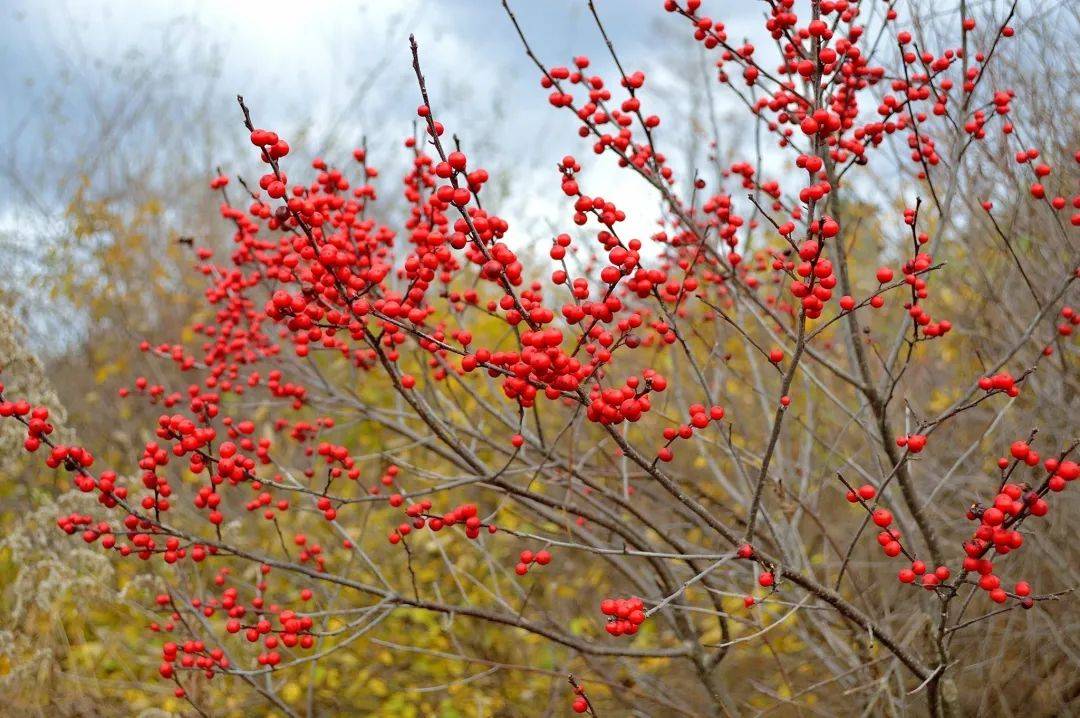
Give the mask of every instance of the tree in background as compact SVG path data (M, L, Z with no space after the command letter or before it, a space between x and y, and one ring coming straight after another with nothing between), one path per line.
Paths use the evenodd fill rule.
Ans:
M625 66L595 7L588 6L619 75L594 76L587 56L550 66L535 54L508 4L503 6L555 110L575 113L585 147L654 189L661 209L652 236L627 236L625 219L649 210L620 203L619 187L593 186L579 150L558 159L547 188L564 202L543 261L524 254L485 188L492 177L440 121L439 98L429 96L416 43L411 47L419 98L416 131L406 139L405 212L396 222L385 216L366 146L345 166L315 158L305 182L287 141L239 109L265 171L250 183L221 174L210 181L233 240L226 250L191 241L205 306L181 338L138 345L157 367L119 390L123 400L161 413L147 428L105 404L98 417L139 442L128 464L105 465L61 430L55 407L28 394L7 366L0 415L21 426L25 450L67 473L84 502L65 496L59 530L100 551L65 581L113 582L106 568L141 566L135 587L154 586L144 603L161 679L171 686L175 709L208 715L258 709L289 715L361 712L406 715L630 714L1039 714L1064 710L1080 692L1072 663L1076 532L1069 483L1080 477L1069 405L1076 393L1075 284L1078 276L1075 126L1075 101L1050 80L1031 109L1004 79L1018 71L1016 5L943 13L912 4L819 0L769 2L764 26L774 49L737 41L694 0L661 6L710 61L708 87L743 109L757 139L745 159L721 160L725 122L707 117L713 166L679 177L663 153L668 126L650 111L646 73Z

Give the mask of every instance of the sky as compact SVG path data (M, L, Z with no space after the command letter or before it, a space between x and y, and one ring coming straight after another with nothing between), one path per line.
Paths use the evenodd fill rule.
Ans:
M258 125L278 131L296 150L287 169L316 154L344 162L362 137L367 137L372 162L384 169L383 191L398 192L399 167L408 160L400 141L411 133L420 97L412 73L407 37L416 35L436 115L460 139L472 165L488 168L507 204L497 208L514 229L542 234L569 221L554 165L566 154L574 154L586 166L580 182L587 193L622 199L630 216L626 225L636 237L651 232L658 204L654 191L606 158L593 163L589 141L578 139L576 118L549 106L538 75L496 0L91 0L0 0L0 176L9 188L0 194L0 232L26 232L44 217L54 217L77 180L69 170L74 164L93 174L96 187L167 186L170 167L178 164L210 177L220 163L226 172L257 176L261 168L245 138L234 96L243 93ZM644 70L649 78L641 94L644 111L664 118L654 136L684 183L706 164L705 148L711 137L703 83L709 63L685 20L662 11L662 0L596 0L598 10L627 70ZM512 5L535 51L547 65L567 64L575 54L592 58L591 69L615 87L618 77L584 0L512 0ZM765 54L772 43L761 35L765 4L757 0L706 0L703 11L724 22L733 41L749 39ZM747 125L726 119L743 109L724 88L712 82L724 149L739 148L733 159L749 159L753 152ZM968 5L995 18L1004 15L1006 0L979 0ZM784 166L770 165L767 145L766 173L784 180Z
M243 93L258 125L278 130L304 158L315 153L344 159L364 135L376 165L404 161L400 141L411 132L419 97L412 71L407 37L416 35L436 114L450 132L457 133L470 157L499 177L512 200L505 211L530 229L568 221L569 213L559 207L557 163L565 153L588 158L590 144L577 137L574 117L548 106L539 78L497 0L288 1L168 2L161 0L76 1L0 0L0 84L8 107L0 116L0 138L8 138L0 162L22 178L48 167L63 167L97 141L93 131L113 120L120 126L107 133L116 147L94 167L137 167L164 138L163 122L147 122L146 112L164 119L185 118L185 109L196 103L207 110L192 130L213 152L186 160L210 166L224 159L227 171L258 171L245 144L234 95ZM660 0L598 0L597 7L628 71L641 69L658 80L646 86L643 97L673 128L672 143L663 146L676 158L686 157L687 135L675 134L692 98L671 88L688 80L700 86L700 71L686 21L664 13ZM618 78L584 0L516 0L512 5L535 51L548 65L567 64L574 55L587 54L593 61L591 68L615 84ZM650 210L633 213L627 223L638 235L652 230L657 203L654 191L606 161L587 171L593 194L622 197L627 205ZM748 34L762 11L755 3L728 3L728 26ZM140 94L159 74L172 103L140 109ZM27 224L10 198L0 198L0 228ZM37 199L57 182L45 173L32 192ZM178 152L196 143L177 137Z

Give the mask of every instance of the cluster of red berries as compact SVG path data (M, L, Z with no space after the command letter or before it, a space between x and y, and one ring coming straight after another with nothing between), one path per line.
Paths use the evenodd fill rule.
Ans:
M567 154L559 165L561 176L561 189L564 195L575 199L573 220L576 225L583 226L587 223L590 215L605 228L601 236L612 246L605 247L610 251L619 250L614 256L608 255L612 263L601 270L601 280L610 285L617 284L623 275L628 274L638 266L640 241L633 247L629 247L618 240L614 224L626 221L626 214L616 206L612 200L601 197L592 197L583 193L575 175L581 171L581 167L573 156ZM552 258L561 260L565 253L557 251L553 246Z
M528 572L530 565L534 563L543 566L547 565L552 561L552 556L550 552L546 550L540 550L534 553L530 550L522 550L519 555L519 561L515 567L515 573L519 576L523 576Z
M1003 555L1023 546L1023 535L1018 531L1006 528L1014 523L1010 520L1021 516L1026 509L1033 515L1038 516L1045 515L1048 509L1047 503L1034 492L1025 492L1024 487L1008 482L995 497L991 505L985 508L976 506L968 511L969 518L980 520L982 525L976 530L975 538L981 541L992 543L996 552Z
M604 599L600 605L601 612L609 618L604 629L612 636L635 635L647 617L644 608L644 603L640 598L631 597L623 599Z
M262 643L257 659L259 665L273 668L282 662L281 648L310 650L314 645L314 637L311 633L314 623L312 618L266 602L264 595L268 588L264 577L270 572L270 566L262 565L259 570L264 578L255 585L259 594L252 598L249 606L240 602L238 589L231 587L225 588L219 598L191 598L189 606L207 619L213 618L219 611L224 611L228 618L223 626L227 634L243 634L249 643ZM191 640L179 645L171 641L164 644L159 672L164 678L173 679L177 670L201 670L208 680L230 668L230 663L221 648L208 649L202 641ZM156 604L163 610L169 610L169 619L166 623L152 622L149 628L155 632L172 633L182 618L169 594L158 594ZM225 584L230 570L223 566L213 580L218 587ZM300 592L302 600L308 600L313 596L309 588ZM258 616L245 624L244 618L251 610ZM182 697L182 689L178 689L177 695Z
M548 99L552 106L570 108L582 123L579 135L585 138L591 134L597 136L592 150L598 155L610 148L619 153L628 163L640 168L649 165L664 179L670 179L672 171L664 165L664 157L652 150L651 142L634 143L632 126L636 120L646 135L661 123L657 115L642 115L640 99L635 94L645 83L645 73L636 71L623 76L620 81L629 96L617 106L608 106L614 100L602 77L583 73L590 63L587 56L578 56L573 59L575 70L562 66L553 67L544 73L540 80L541 87L553 90ZM574 96L563 89L562 81L581 86L587 92L587 100L576 107ZM615 125L610 133L604 129L609 125Z
M1050 491L1057 492L1063 491L1067 483L1074 481L1080 476L1080 465L1076 462L1067 460L1060 462L1056 459L1051 458L1044 462L1044 466L1051 475L1047 481L1047 487Z
M879 508L880 509L874 509L871 515L875 524L885 529L877 533L876 539L884 554L888 557L893 558L903 553L903 547L901 543L902 535L900 531L894 528L888 528L892 521L892 515L888 510Z
M1007 482L995 497L991 506L984 508L977 504L967 511L968 519L980 521L972 539L964 543L965 557L962 565L965 572L975 572L979 574L978 586L987 592L992 601L1003 604L1010 596L1001 586L1001 581L993 572L995 564L984 556L991 550L1002 556L1021 547L1024 542L1022 534L1012 527L1026 515L1043 516L1048 512L1048 504L1034 491L1025 491L1025 487ZM1022 598L1025 608L1030 608L1033 602L1029 599L1030 587L1026 582L1019 582L1016 586L1015 596Z
M801 202L808 203L812 201L816 202L822 200L832 187L827 180L827 176L821 173L823 166L823 160L817 155L800 154L796 157L795 164L797 168L805 170L810 178L811 184L800 189L799 197ZM780 227L780 233L786 237L794 231L794 223L788 222ZM819 179L814 181L815 176Z
M822 16L798 31L798 43L790 32L798 23L798 16L791 11L792 2L773 3L766 27L783 48L784 62L779 69L787 81L780 81L754 59L755 47L748 42L736 48L730 44L723 24L698 15L700 0L688 0L683 7L675 0L665 0L665 10L683 15L694 24L694 37L708 48L723 47L722 59L718 64L720 82L731 82L725 63L737 63L747 85L771 84L755 104L755 112L764 114L765 109L775 113L775 119L768 120L767 128L780 136L781 147L790 143L796 125L802 134L830 147L830 158L839 163L851 160L865 162L866 147L880 144L883 137L907 126L907 117L900 112L905 105L887 94L877 110L884 120L855 126L858 116L857 91L879 82L886 75L883 67L870 65L866 53L852 52L864 29L853 24L845 34L839 26L839 22L852 23L858 13L858 4L843 1L822 3L819 9ZM825 106L814 108L794 89L813 77L816 72L823 78L835 75L843 76ZM925 85L916 93L922 100L930 95ZM834 13L838 16L833 26L824 18ZM829 188L817 188L818 200ZM801 40L812 40L809 49ZM800 196L804 202L811 198Z
M74 513L57 518L57 527L69 535L73 535L78 531L80 527L89 527L95 523L93 517L83 514ZM93 535L108 532L108 524L100 524L94 529L87 528L84 532Z
M953 325L947 320L933 321L931 316L919 302L928 296L926 280L921 275L930 269L933 263L931 255L920 252L911 260L905 263L902 268L905 282L911 286L912 299L904 305L915 324L922 329L925 336L933 338L942 336L950 331ZM927 239L925 235L920 235L920 241Z
M1010 445L1010 455L1017 461L1023 462L1029 466L1035 466L1040 462L1040 457L1037 451L1026 442L1018 440L1014 442ZM1006 458L1004 463L999 459L999 466L1004 469L1009 462Z
M229 634L237 634L242 631L246 640L251 643L261 642L264 649L257 658L258 664L272 667L277 666L281 661L280 647L310 649L314 646L314 638L310 632L313 626L313 620L310 616L297 614L290 610L281 610L277 612L277 626L264 614L253 623L245 624L240 620L246 612L244 607L235 603L235 589L226 589L221 607L228 609L231 618L226 622L225 629Z
M864 484L855 490L848 490L846 494L846 500L851 503L859 503L860 501L870 501L877 495L877 491L875 487L869 484Z
M523 348L520 352L508 351L491 352L485 347L463 357L461 364L463 370L468 373L482 366L493 376L504 374L503 391L508 398L516 400L524 407L533 407L538 392L552 399L558 399L566 392L574 392L595 370L595 365L570 356L562 350L563 333L556 329L550 328L543 331L522 333Z
M832 298L832 290L837 283L832 262L823 256L825 241L836 236L840 230L839 224L834 220L826 217L821 220L814 220L810 226L810 232L819 238L806 240L798 246L798 256L801 261L797 265L778 257L774 262L774 269L789 269L793 267L800 280L794 280L790 286L790 293L801 301L804 314L809 320L820 317L825 303Z
M1034 602L1029 584L1019 581L1012 593L1002 588L1000 579L993 573L994 564L984 556L992 550L999 555L1004 555L1021 547L1025 542L1016 525L1028 516L1045 516L1050 508L1042 495L1047 491L1062 491L1069 482L1080 478L1080 463L1052 458L1042 462L1048 475L1042 489L1034 490L1024 485L1005 482L989 507L974 504L967 512L967 519L980 521L973 537L964 544L963 572L979 574L978 586L996 603L1003 603L1011 597L1018 599L1024 608L1030 608ZM874 498L878 492L868 484L847 492L846 499L852 503L861 503L871 514L872 521L882 529L876 538L886 556L894 557L904 553L912 560L910 567L901 569L898 574L899 581L908 585L919 581L926 589L937 589L952 576L948 566L939 566L929 573L925 562L914 558L902 546L900 532L890 527L893 522L892 513L884 508L870 508L865 502ZM1033 467L1039 464L1039 455L1026 441L1016 441L1010 447L1011 461L1007 458L1000 459L998 463L1004 473L1011 465L1025 464ZM902 437L910 451L918 452L910 444L920 434Z
M0 401L0 417L14 417L25 423L27 431L24 447L28 452L35 452L41 445L44 438L54 432L54 426L48 421L49 413L47 407L40 406L35 407L25 400L13 401ZM3 391L3 384L0 384L0 396Z
M971 573L979 573L979 578L977 584L980 589L984 590L992 601L996 603L1004 603L1011 597L1019 599L1020 605L1026 609L1030 609L1034 604L1034 599L1031 595L1031 585L1025 581L1017 581L1011 594L1002 586L1000 578L993 573L994 565L990 560L973 555L969 555L964 558L963 565L963 571Z
M921 585L925 588L932 590L951 577L951 571L946 565L939 566L929 573L925 562L913 557L903 548L901 531L890 527L895 519L889 510L883 508L869 509L872 522L882 529L875 537L885 556L893 558L903 553L911 560L910 567L901 569L897 576L901 583L910 584L921 578ZM863 485L856 492L848 491L847 500L853 503L873 499L877 491L871 485Z
M1005 392L1008 396L1013 397L1018 396L1020 389L1016 384L1016 380L1009 372L1002 372L989 376L981 377L978 381L979 388L985 391L990 392L996 391Z
M189 640L180 645L174 642L166 642L162 648L162 661L159 667L159 672L162 677L167 679L172 678L177 664L184 669L203 671L206 678L212 678L216 670L226 670L230 667L230 663L223 650L218 648L208 650L202 640ZM177 696L182 697L182 693Z
M1063 491L1066 485L1080 476L1080 464L1070 460L1059 461L1055 458L1048 458L1043 462L1043 466L1047 473L1046 487L1049 491L1058 492ZM1016 461L1024 463L1029 466L1036 466L1039 462L1039 454L1024 441L1016 441L1010 447L1010 454ZM998 466L1004 470L1009 466L1009 458L1003 457L998 460Z
M477 539L485 525L489 534L497 533L497 527L493 524L484 524L478 515L477 505L469 503L460 505L449 512L439 516L428 515L433 503L425 498L419 502L410 504L405 509L406 515L412 519L412 523L404 522L389 534L388 539L392 544L397 544L414 529L420 530L426 527L435 533L446 527L463 524L465 528L465 535L470 539ZM400 494L393 494L389 500L391 506L397 507L403 505L404 499Z
M701 404L694 404L689 407L688 411L690 418L689 424L682 424L678 427L665 427L662 434L666 442L657 452L657 458L662 461L669 462L673 460L674 456L671 446L677 439L690 439L693 435L695 430L705 429L711 422L719 421L724 418L725 412L722 406L714 406L707 408Z
M1080 325L1080 312L1076 312L1071 306L1066 305L1060 311L1060 315L1064 321L1058 325L1057 330L1060 336L1071 336L1074 326ZM1074 218L1073 224L1080 227L1080 212Z
M373 485L369 488L369 492L373 495L377 495L381 493L381 486L389 487L393 485L400 473L400 469L397 465L389 464L380 476L378 485Z
M767 565L761 564L768 569L763 571L758 575L757 582L761 587L769 589L772 593L777 590L777 581L776 576L772 570L769 570ZM755 553L753 547L749 544L741 544L736 552L737 559L748 560L755 559ZM746 595L743 600L744 606L750 608L757 604L760 600L751 595Z
M344 474L351 480L359 479L360 470L355 466L355 461L350 455L347 447L326 442L320 442L313 452L324 458L325 463L333 468L329 470L332 478L338 478Z
M590 392L587 413L589 420L602 424L616 425L624 421L635 422L651 409L650 391L663 392L667 387L667 380L654 370L645 369L641 378L634 376L627 378L622 387L603 389L596 383Z
M323 548L320 544L309 541L307 535L302 533L298 533L293 536L294 544L301 549L298 558L300 563L314 562L319 571L325 570L325 560L323 554ZM302 593L303 598L305 593L310 598L310 591L306 589ZM351 548L351 542L345 541L345 548Z
M927 437L922 434L914 433L896 438L896 445L902 448L906 447L908 451L914 454L920 453L925 447L927 442Z
M268 520L274 520L276 516L275 509L280 512L287 511L290 505L288 500L282 498L275 501L272 494L267 491L263 491L245 504L245 509L251 512L263 510L263 519ZM193 503L198 508L205 506L217 507L220 503L221 496L204 486L197 493Z
M573 686L575 697L572 703L572 710L576 713L580 714L589 712L591 707L583 686L575 682Z
M901 542L902 535L900 531L894 528L890 528L894 520L892 512L882 507L872 508L867 502L873 500L878 494L877 489L869 484L864 484L856 489L849 489L844 496L848 502L861 504L865 510L869 512L872 522L881 529L876 536L877 542L886 556L892 558L904 553L904 548Z
M951 570L945 566L939 566L932 572L928 572L926 564L922 561L917 559L911 562L911 568L901 569L898 573L898 578L901 583L911 584L921 577L921 585L928 590L932 590L951 577Z

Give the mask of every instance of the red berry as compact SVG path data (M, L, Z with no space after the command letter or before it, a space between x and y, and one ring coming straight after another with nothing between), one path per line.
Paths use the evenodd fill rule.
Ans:
M872 515L872 519L875 524L883 528L889 526L893 521L893 516L888 510L879 508L873 511Z

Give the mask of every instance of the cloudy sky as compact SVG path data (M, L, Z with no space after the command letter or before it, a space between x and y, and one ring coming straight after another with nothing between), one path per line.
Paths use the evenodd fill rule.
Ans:
M555 164L565 153L591 160L590 143L577 138L575 118L548 105L538 77L497 0L130 0L0 0L0 88L5 104L0 116L0 175L10 190L0 194L0 232L32 226L26 211L46 217L73 188L72 166L91 175L97 189L145 184L159 191L178 164L204 178L220 163L227 172L256 176L260 169L241 126L234 95L244 94L258 125L279 131L297 150L290 166L296 178L300 160L315 154L344 160L362 136L368 139L372 161L386 170L382 185L397 195L397 171L406 160L400 141L411 132L419 97L410 66L408 35L417 36L436 114L450 132L459 135L471 162L489 169L506 201L497 209L520 231L546 233L570 219L559 193ZM713 136L703 79L712 61L690 37L687 21L663 12L661 0L595 0L627 70L644 70L650 77L641 95L645 111L664 118L656 139L681 178L698 169L709 178L704 149ZM593 70L615 87L618 77L584 0L513 0L513 6L534 49L547 65L567 64L573 55L588 54ZM582 185L588 193L620 198L630 211L629 227L639 236L652 229L657 204L654 192L607 160L586 162ZM710 0L704 7L725 24L732 41L751 40L767 58L772 44L762 33L763 4L757 0ZM721 131L722 155L741 160L753 156L747 125L727 118L740 115L740 103L713 80L711 87ZM1002 18L1009 0L982 0L968 5L988 18ZM766 144L766 174L784 180L785 168L771 163ZM955 3L925 15L950 23ZM1060 1L1026 7L1023 12L1040 14L1062 5ZM867 12L878 14L882 6L875 1Z
M559 200L555 163L566 153L588 158L590 145L577 138L574 118L551 107L498 0L369 0L365 2L251 0L172 2L148 0L76 1L0 0L0 81L7 109L0 116L0 137L8 139L0 159L19 177L42 176L36 186L22 188L38 200L59 181L48 173L88 154L87 144L110 148L84 164L114 173L135 167L168 142L182 152L198 144L206 149L185 159L210 170L223 160L227 171L257 171L240 126L234 95L244 94L259 125L279 130L300 152L345 157L362 135L368 137L374 161L385 167L404 160L399 143L410 131L419 97L410 66L408 35L416 34L437 115L479 163L497 173L510 197L505 212L532 228L566 222L570 215L551 206ZM628 71L642 69L651 76L643 96L648 108L664 117L659 140L678 169L700 163L705 124L701 115L703 62L684 20L663 13L660 0L598 0L599 11ZM594 70L614 85L618 78L584 0L518 0L512 4L535 50L547 64L567 64L573 55L588 54ZM619 197L640 211L631 214L631 228L645 233L654 225L656 201L652 191L605 161L587 167L591 193ZM762 10L755 2L727 3L727 24L733 36L751 35ZM14 209L0 198L0 217L6 227L19 220ZM189 134L177 133L174 122L189 123Z

